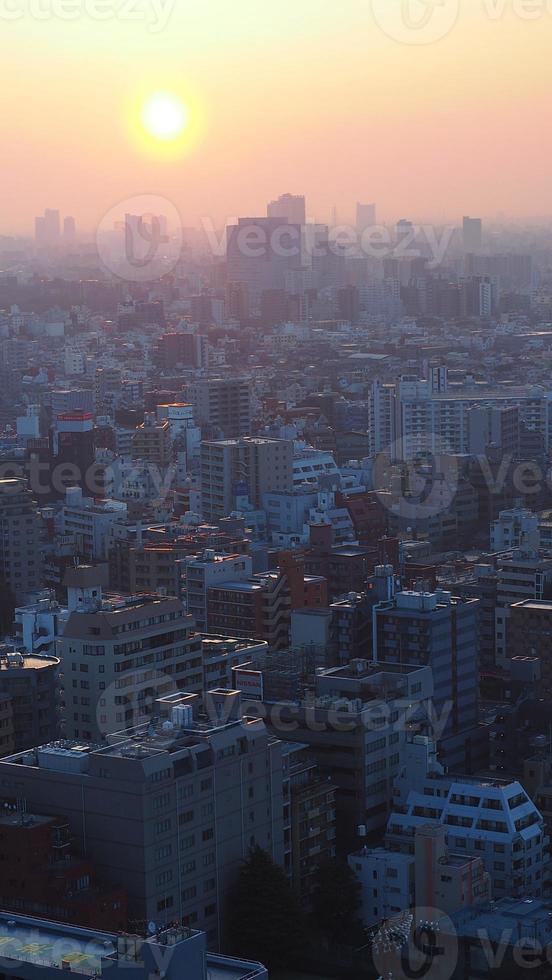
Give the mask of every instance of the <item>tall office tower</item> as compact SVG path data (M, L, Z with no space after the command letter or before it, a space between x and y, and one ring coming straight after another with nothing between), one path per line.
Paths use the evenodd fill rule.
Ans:
M98 571L91 566L82 566L67 572L69 618L59 644L59 652L64 666L65 684L65 730L68 738L100 741L110 731L126 729L149 720L155 698L174 692L180 684L191 685L199 693L202 687L201 638L195 633L192 618L186 615L181 602L176 598L142 594L103 600Z
M375 203L364 204L362 203L357 203L356 210L356 228L360 236L368 228L375 226L376 222L376 207Z
M227 226L227 279L229 283L244 283L247 287L252 308L258 311L262 292L269 289L284 289L286 285L286 276L289 270L301 268L302 252L301 225L297 223L289 223L285 219L276 217L240 218L237 225Z
M480 765L479 753L477 701L478 691L478 600L457 598L439 589L436 593L402 592L375 607L373 623L373 658L379 663L418 664L432 667L434 679L434 707L437 715L446 723L439 744L443 759L448 766L458 770L472 771Z
M400 219L396 226L396 239L397 243L401 243L404 239L411 239L414 231L414 226L412 222L406 219Z
M293 445L292 441L264 438L239 439L214 441L203 441L201 445L201 482L202 512L205 519L215 521L230 514L235 507L237 497L247 497L254 507L261 507L264 493L271 491L290 490L293 484Z
M289 223L304 226L306 223L306 204L305 197L287 193L282 195L267 205L267 216L270 218L277 218L285 220Z
M35 218L35 240L37 244L44 245L55 245L59 243L60 237L60 215L58 210L46 209L43 215Z
M9 588L19 602L42 587L41 572L42 561L40 517L36 503L24 479L0 479L0 575L5 583L1 588Z
M481 250L482 246L482 219L478 218L472 218L468 216L464 216L463 221L463 247L465 252L476 252Z
M193 415L198 424L211 426L217 433L228 439L249 435L251 423L251 388L249 379L239 378L214 378L193 382L188 388L188 394L193 406Z
M73 244L76 239L76 225L75 218L71 216L65 216L63 224L63 239L65 244Z
M25 799L28 811L66 817L71 834L94 862L100 879L127 890L131 917L164 926L176 918L185 925L205 929L210 948L218 948L228 892L251 848L257 845L268 852L276 863L284 865L284 828L282 742L270 737L262 719L242 716L239 692L220 689L207 694L213 711L202 717L196 707L198 699L185 695L157 701L154 720L128 734L111 735L104 747L68 741L40 747L31 753L12 756L0 762L0 797Z

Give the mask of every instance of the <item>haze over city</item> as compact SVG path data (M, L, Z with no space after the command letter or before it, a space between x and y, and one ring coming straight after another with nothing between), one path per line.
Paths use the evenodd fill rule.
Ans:
M380 220L395 220L405 213L417 220L454 221L473 211L494 219L498 212L513 219L535 218L552 213L552 190L547 163L552 154L552 133L547 123L552 107L552 14L547 4L488 0L446 0L444 9L453 26L422 45L417 31L402 27L400 4L389 0L390 22L367 0L308 0L261 4L252 0L221 0L109 3L45 0L34 9L30 0L13 0L0 10L3 50L0 77L4 98L3 204L0 222L3 233L31 234L33 217L48 202L77 217L81 228L92 232L107 210L121 199L141 193L161 194L175 204L187 226L207 216L220 225L236 214L254 214L284 187L307 193L311 217L328 222L336 205L339 221L351 221L355 200L378 199ZM173 153L154 136L141 132L140 114L143 103L158 90L175 94L189 109L188 136Z

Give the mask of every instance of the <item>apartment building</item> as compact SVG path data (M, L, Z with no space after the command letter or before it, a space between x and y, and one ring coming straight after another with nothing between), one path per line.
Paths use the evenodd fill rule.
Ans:
M221 554L212 549L205 549L202 554L183 558L180 563L181 593L188 613L193 616L196 627L199 631L208 631L208 595L211 588L222 582L228 581L243 582L251 577L253 570L251 557L243 554Z
M444 774L444 769L436 762L435 745L428 737L418 735L405 747L404 764L395 782L394 808L387 825L386 844L389 848L411 854L415 852L416 829L430 821L442 824L446 829L447 844L451 851L483 859L485 869L490 876L493 897L497 899L508 896L522 898L543 896L548 880L548 841L543 817L518 781L509 779L474 778Z
M359 659L345 666L319 671L316 677L314 697L280 705L278 713L270 722L275 734L289 741L305 743L324 774L329 776L336 789L336 849L345 856L356 846L358 825L365 825L368 833L382 830L392 806L393 781L401 768L408 731L424 717L427 704L433 693L433 682L430 667L374 664Z
M175 920L206 930L209 947L216 950L220 941L221 921L228 891L251 847L258 845L283 865L283 808L281 745L269 736L263 720L242 717L239 692L211 691L212 719L194 714L198 700L185 696L162 699L156 707L156 720L127 734L111 735L106 746L66 741L38 747L31 753L12 756L0 762L0 796L24 798L30 810L67 817L71 833L90 857L103 881L121 885L128 892L130 917L164 926Z
M447 846L445 826L427 823L417 827L414 838L414 854L381 848L364 847L348 857L348 862L361 884L361 914L364 925L369 927L396 916L415 907L419 909L438 909L449 916L463 908L482 905L491 899L490 876L485 870L482 858L451 852Z
M68 738L100 741L110 732L139 724L151 716L155 700L184 686L187 691L201 693L203 682L200 636L195 632L193 621L177 598L154 595L117 596L104 599L94 568L84 566L67 572L69 618L58 644L58 652L63 662L65 683L65 732Z
M251 383L249 379L241 378L214 378L198 380L188 386L188 395L192 403L194 419L203 426L208 425L225 439L234 439L249 435L251 424Z
M157 421L155 415L147 412L144 422L136 428L131 441L131 455L133 459L144 460L162 469L170 464L172 457L172 445L170 425L168 420Z
M74 536L74 553L90 559L106 559L108 554L109 532L112 525L127 517L127 504L122 501L85 497L79 487L67 488L65 501L61 511L61 534Z
M506 668L508 659L508 637L511 609L514 604L527 600L541 601L552 595L552 559L541 558L539 552L529 547L523 547L515 550L497 561L497 582L495 624L495 644L497 664Z
M478 689L478 601L474 599L462 599L438 589L435 593L403 592L376 606L373 613L373 658L383 664L400 663L427 665L432 668L434 679L434 711L446 721L440 743L440 749L446 764L462 771L472 771L486 761L478 727L477 693Z
M15 596L17 601L22 601L29 595L41 588L42 551L41 544L41 522L39 513L34 497L23 479L0 479L0 574L6 586Z
M0 649L0 697L3 695L9 699L10 706L4 705L4 719L6 736L11 727L15 752L35 745L58 737L60 733L59 693L60 679L60 660L53 656L24 655L5 647Z
M236 507L236 499L246 497L255 508L262 508L264 494L269 491L290 490L292 486L292 471L293 445L292 441L261 438L243 438L201 442L200 469L202 510L205 520L214 522L229 515Z

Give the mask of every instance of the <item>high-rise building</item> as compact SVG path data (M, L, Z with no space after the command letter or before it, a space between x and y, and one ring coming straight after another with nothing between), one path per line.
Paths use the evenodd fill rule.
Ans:
M41 520L36 503L24 480L20 479L0 479L0 575L5 583L2 587L10 589L18 602L42 588L41 573L42 561L41 538Z
M54 246L59 243L60 237L60 215L59 210L50 209L46 209L43 215L35 218L35 240L37 244L49 246Z
M244 378L213 378L194 382L188 386L188 393L193 405L193 414L197 424L208 425L225 439L233 439L249 434L251 425L251 385L249 380Z
M442 718L444 726L439 748L447 764L461 771L473 771L482 763L479 754L482 749L479 738L477 694L478 688L478 601L474 599L460 599L442 591L433 593L403 592L375 606L373 624L373 659L382 664L419 664L431 667L434 678L434 708L437 716Z
M359 235L362 235L364 231L376 225L376 204L374 203L365 204L361 203L357 203L356 210L356 228Z
M205 929L210 948L219 947L222 917L228 892L251 848L257 845L268 852L277 864L283 865L283 788L281 742L270 737L262 719L242 716L239 691L217 690L209 693L210 716L198 713L198 698L182 695L157 701L154 716L147 725L110 737L102 748L81 740L37 747L33 753L12 756L0 762L0 797L23 798L29 810L66 817L76 842L93 861L101 880L124 887L128 894L131 917L164 925L175 920Z
M103 599L96 569L82 566L67 572L69 618L59 642L59 652L64 664L65 686L65 732L69 738L100 741L107 733L140 724L152 715L155 698L174 692L180 684L200 694L202 688L201 637L195 633L192 618L187 616L179 598L143 595Z
M463 221L463 247L465 252L477 252L481 250L482 246L482 219L478 218L472 218L468 216L464 216Z
M286 274L291 270L300 268L302 256L301 224L288 222L283 217L253 217L240 218L237 225L227 226L227 278L229 283L246 283L251 306L258 310L263 291L273 289L284 289L286 285Z
M264 438L246 438L215 441L202 441L201 446L201 488L203 516L208 520L215 521L230 514L235 509L237 497L247 497L255 507L262 507L263 494L269 491L290 490L292 486L293 446L292 441Z
M491 880L492 893L495 900L509 895L524 899L541 896L546 886L548 838L543 817L519 782L511 779L469 778L446 774L436 761L432 740L417 735L405 748L405 762L395 783L394 799L396 808L390 817L387 827L386 844L392 849L414 855L416 830L431 821L445 826L447 843L450 848L467 856L480 857Z
M0 696L4 695L8 697L11 704L11 716L13 735L14 751L20 751L57 738L60 733L59 698L59 677L60 659L52 656L27 655L8 649L0 649Z
M65 216L63 224L63 237L64 243L69 245L74 243L76 239L76 225L75 218L71 216Z
M288 223L302 226L306 224L306 202L304 196L285 193L267 205L267 216L270 218L279 218L284 220Z

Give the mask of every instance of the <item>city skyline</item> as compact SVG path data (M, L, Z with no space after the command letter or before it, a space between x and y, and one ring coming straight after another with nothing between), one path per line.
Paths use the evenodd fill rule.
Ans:
M331 4L305 0L300 9L286 0L269 12L243 0L233 17L219 0L190 7L143 3L130 20L114 2L99 20L94 3L71 4L76 17L61 17L53 1L43 4L41 17L31 15L31 5L13 5L20 18L1 16L8 43L1 73L11 96L3 115L13 143L4 160L5 202L2 233L30 233L34 216L47 205L76 216L80 227L93 230L114 204L136 194L159 194L171 200L188 226L208 216L217 226L236 214L257 214L261 205L286 190L307 195L310 214L326 221L335 205L341 220L352 221L356 200L377 201L379 216L393 220L406 213L415 220L449 221L470 213L492 216L501 211L515 219L552 213L552 195L544 162L550 151L551 137L542 125L549 106L551 13L542 5L482 0L462 9L448 32L424 44L399 21L386 22L377 4L350 0L346 16ZM184 107L185 133L175 136L171 128L180 103ZM159 103L159 92L177 100L177 105Z

